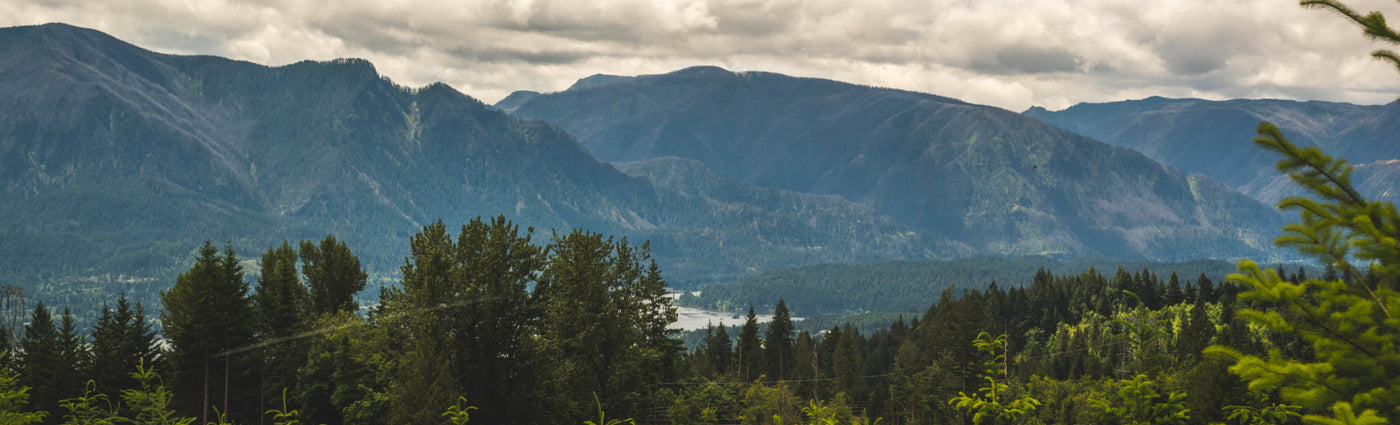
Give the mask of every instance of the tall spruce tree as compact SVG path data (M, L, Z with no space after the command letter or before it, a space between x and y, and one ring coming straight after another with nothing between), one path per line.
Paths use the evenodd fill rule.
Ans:
M63 363L61 352L59 334L49 310L42 302L38 302L24 330L24 334L19 343L21 353L18 359L20 384L31 388L30 393L29 404L36 411L59 412L58 401L68 396L61 391L62 381L66 375L64 371L73 367Z
M784 300L780 298L774 309L773 318L768 327L764 340L764 352L770 379L782 380L789 379L788 372L793 366L794 358L793 322Z
M298 252L285 241L280 247L270 248L261 258L261 271L253 298L253 305L256 312L258 339L264 341L258 351L260 359L259 379L262 390L259 406L260 412L280 401L285 391L293 395L292 403L300 404L296 398L297 372L306 362L306 347L303 341L295 337L306 329L305 325L310 298L307 290L298 277L297 263Z
M199 250L194 266L179 275L174 286L160 295L165 309L160 319L171 348L170 352L176 408L182 415L198 417L201 423L207 423L214 417L212 408L217 408L235 422L246 423L256 422L261 413L258 409L257 363L252 348L256 325L253 306L238 258L230 245L222 253L207 240Z
M143 307L139 302L133 307L126 295L120 295L116 301L116 308L110 308L104 303L102 312L91 333L91 350L93 359L90 377L96 381L98 394L118 394L125 389L136 388L140 382L131 375L140 364L152 369L159 364L159 348L156 344L156 333L151 322L147 320Z
M721 375L733 370L733 343L727 330L727 326L721 321L710 338L705 338L705 350L704 354L715 369L716 374Z
M735 354L737 358L738 374L740 380L746 382L756 379L764 374L763 365L764 364L759 336L759 327L754 307L750 305L744 323L740 329L738 336L738 342Z

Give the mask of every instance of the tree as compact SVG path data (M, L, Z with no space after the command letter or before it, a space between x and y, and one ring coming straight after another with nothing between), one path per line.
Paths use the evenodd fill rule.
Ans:
M784 300L780 298L774 309L773 318L768 327L764 340L764 352L767 363L767 370L771 378L782 380L789 378L787 371L793 367L794 356L793 347L793 325L791 317Z
M363 270L358 258L354 256L343 241L338 241L333 235L327 235L318 245L308 241L301 241L299 255L302 261L302 270L309 288L310 310L312 314L321 314L339 311L355 311L358 307L353 297L366 287L367 274Z
M675 355L676 345L667 337L669 325L677 318L658 268L649 256L649 243L633 248L625 239L616 242L595 233L575 231L567 235L554 235L548 250L550 256L536 286L542 309L540 337L555 367L552 373L555 395L562 405L557 411L571 418L586 413L594 392L602 398L602 404L629 417L640 411L642 402L660 383L659 371L665 369Z
M704 341L704 349L702 354L713 367L716 374L721 375L731 370L733 359L733 343L723 322L721 321L718 327L715 328L712 334L707 332L707 337Z
M30 387L22 386L19 378L7 368L0 368L0 424L13 425L23 425L39 423L49 414L45 411L33 411L29 409ZM8 356L8 352L0 355L0 357Z
M261 272L253 299L253 305L256 312L258 339L264 341L259 352L261 364L260 375L261 397L259 401L260 411L266 411L268 400L276 400L290 389L296 394L296 371L306 363L306 346L296 336L304 331L310 300L308 292L298 278L297 263L298 253L285 241L280 247L271 248L261 257Z
M256 323L253 306L238 258L230 245L222 253L207 241L199 250L194 266L180 274L173 288L160 294L165 310L160 316L164 331L171 346L170 357L174 379L173 391L177 409L187 415L199 417L202 424L214 418L208 409L215 406L238 422L251 423L262 413L258 411L259 392L255 372L256 360L251 351Z
M1017 399L1009 382L1008 372L1005 368L1005 357L1006 335L1002 334L995 338L983 331L973 343L977 350L988 354L983 377L987 384L971 395L960 391L958 396L949 400L949 404L972 414L973 424L980 425L987 421L993 425L1003 420L1013 424L1020 416L1032 413L1041 404L1036 399L1023 395Z
M1303 407L1304 421L1312 423L1383 423L1400 417L1400 320L1393 315L1400 309L1400 294L1393 289L1400 276L1400 215L1392 203L1366 200L1351 183L1352 167L1343 159L1330 157L1315 147L1301 148L1289 141L1276 126L1266 122L1259 125L1256 144L1283 157L1275 166L1316 198L1289 197L1280 201L1279 208L1299 212L1299 222L1284 226L1284 234L1273 241L1277 246L1294 248L1340 274L1340 279L1307 279L1295 284L1247 259L1239 263L1240 272L1229 277L1249 288L1237 297L1276 308L1269 310L1243 309L1238 315L1277 332L1294 334L1312 345L1313 358L1291 359L1274 350L1266 357L1247 355L1229 347L1211 347L1209 353L1236 361L1230 370L1246 380L1254 390L1278 390L1283 400ZM1400 45L1400 34L1389 28L1378 11L1363 16L1335 0L1303 0L1303 6L1330 9L1360 24L1368 37ZM1377 50L1372 55L1400 66L1400 58L1390 50ZM1372 286L1370 278L1384 284Z
M42 302L37 302L29 323L25 325L24 334L19 343L21 354L19 360L20 368L20 385L31 388L29 401L39 411L54 412L58 411L59 401L72 395L63 390L70 385L63 380L74 377L65 371L71 371L73 366L64 363L59 333L48 309Z
M737 351L739 379L743 381L750 381L764 374L763 367L763 359L761 353L761 342L759 338L759 328L754 308L750 305L745 321L740 330L738 337Z
M115 394L123 389L132 388L138 384L137 379L130 374L140 366L153 369L158 360L158 348L155 342L155 331L151 322L146 319L143 307L139 302L133 307L124 294L117 299L115 308L109 308L104 302L103 311L91 333L92 368L91 375L97 384L97 392L105 394Z

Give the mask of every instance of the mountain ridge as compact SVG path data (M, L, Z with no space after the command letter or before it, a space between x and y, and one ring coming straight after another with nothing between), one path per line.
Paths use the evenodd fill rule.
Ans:
M993 254L1138 255L1147 258L1176 258L1164 249L1176 241L1196 244L1224 231L1231 219L1198 217L1199 205L1218 202L1198 198L1186 174L1163 166L1130 149L1103 144L1009 111L933 95L761 72L734 73L715 67L693 67L666 74L640 76L599 87L542 94L513 106L515 115L547 121L565 128L601 160L620 162L672 155L699 161L718 174L761 186L818 194L833 194L870 206L904 224L950 238ZM1232 247L1212 255L1255 255L1267 250L1267 237L1279 222L1271 209L1238 197L1230 202L1247 204L1238 218L1246 228L1244 246L1219 237L1214 242Z

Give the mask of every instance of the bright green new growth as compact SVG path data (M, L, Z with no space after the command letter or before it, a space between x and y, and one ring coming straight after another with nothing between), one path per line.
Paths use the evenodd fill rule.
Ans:
M1385 423L1400 413L1400 357L1395 348L1400 339L1400 323L1389 312L1400 308L1400 298L1394 290L1400 258L1396 237L1400 216L1392 204L1367 201L1351 186L1351 166L1312 147L1302 149L1287 140L1273 124L1261 123L1256 143L1285 157L1277 165L1320 200L1292 197L1280 201L1280 208L1300 211L1301 223L1288 224L1275 245L1292 247L1344 273L1341 281L1309 279L1296 285L1246 259L1238 264L1242 273L1229 276L1252 289L1241 294L1239 299L1277 307L1269 310L1245 309L1240 316L1279 332L1296 334L1311 345L1315 354L1312 359L1287 359L1275 349L1267 358L1244 355L1233 349L1216 346L1206 352L1236 359L1231 371L1248 381L1252 391L1278 390L1284 400L1301 406L1309 413L1302 418L1309 423ZM1368 273L1352 262L1356 259L1367 265Z
M457 403L450 407L441 415L448 418L449 421L454 425L461 425L466 424L469 420L469 411L478 409L475 406L465 405L467 401L465 397L459 395Z
M286 389L284 388L282 392L282 409L271 409L265 412L273 416L273 425L297 425L301 422L296 418L299 414L298 410L294 409L289 410L287 404Z
M1129 380L1123 380L1112 383L1109 387L1116 387L1116 391L1108 395L1091 397L1089 401L1100 416L1106 419L1127 425L1152 425L1185 424L1189 420L1188 411L1184 406L1185 393L1171 393L1163 399L1163 395L1157 392L1156 383L1144 374L1140 374Z
M1247 380L1252 391L1278 390L1283 399L1305 409L1304 421L1313 424L1381 424L1400 416L1400 355L1395 348L1400 341L1400 324L1391 313L1400 307L1395 289L1400 279L1400 215L1392 203L1368 201L1351 185L1352 167L1343 159L1330 157L1314 147L1301 148L1287 140L1272 123L1260 123L1255 143L1282 156L1276 167L1318 198L1289 197L1280 202L1279 208L1299 211L1301 222L1285 226L1285 233L1274 241L1278 247L1292 247L1343 273L1340 280L1326 281L1312 278L1296 284L1284 280L1273 270L1264 270L1250 260L1239 262L1241 273L1229 277L1251 288L1239 297L1274 309L1240 311L1242 317L1280 333L1293 333L1311 345L1314 353L1312 359L1288 359L1275 349L1266 358L1245 355L1230 348L1212 346L1206 352L1237 360L1229 370ZM1400 45L1400 35L1390 28L1379 11L1361 15L1337 0L1302 0L1303 7L1330 9L1362 25L1366 37ZM1400 67L1400 55L1382 48L1372 55Z
M1225 406L1225 410L1229 413L1226 419L1242 425L1280 425L1290 423L1301 416L1298 412L1301 406L1279 403L1269 404L1266 395L1258 393L1250 393L1264 406L1260 407L1237 405Z
M20 386L18 376L8 370L0 368L0 425L24 425L41 422L47 414L46 412L33 412L27 411L30 387ZM8 354L0 354L1 359Z
M606 419L605 413L600 400L595 392L593 395L597 407L598 421L596 422L585 420L583 424L590 425L621 425L623 424L636 425L635 420L630 418L626 419L612 419L610 420Z
M155 373L153 367L146 367L143 360L137 365L137 371L129 374L139 382L141 390L127 389L122 391L121 397L131 411L135 413L134 423L149 425L188 425L195 422L194 418L178 417L170 406L173 395L165 387L159 375Z
M949 404L957 408L973 414L973 423L979 425L990 418L993 424L1002 419L1014 423L1021 415L1032 413L1041 403L1028 395L1007 401L1003 399L1011 397L1011 388L1006 382L1005 356L1006 334L993 338L988 332L981 332L973 342L977 350L989 354L991 358L983 364L987 367L983 379L987 382L987 386L979 388L978 392L971 395L959 391L959 396L949 400Z

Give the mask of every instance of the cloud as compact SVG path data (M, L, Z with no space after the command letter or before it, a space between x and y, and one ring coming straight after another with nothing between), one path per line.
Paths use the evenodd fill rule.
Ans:
M515 90L557 91L592 73L631 75L667 72L693 65L720 65L735 70L760 70L929 92L1017 110L1034 105L1061 108L1080 102L1117 100L1155 95L1214 98L1273 97L1376 103L1391 101L1400 93L1400 73L1367 55L1379 46L1361 37L1359 28L1338 16L1271 0L1183 0L1167 2L1126 2L1119 0L682 0L474 0L454 2L423 0L130 0L116 3L66 0L23 0L0 11L0 25L24 25L58 21L94 28L156 51L220 55L272 65L347 57L369 58L383 74L404 85L421 86L440 80L490 103ZM1351 1L1357 9L1400 12L1391 1Z

